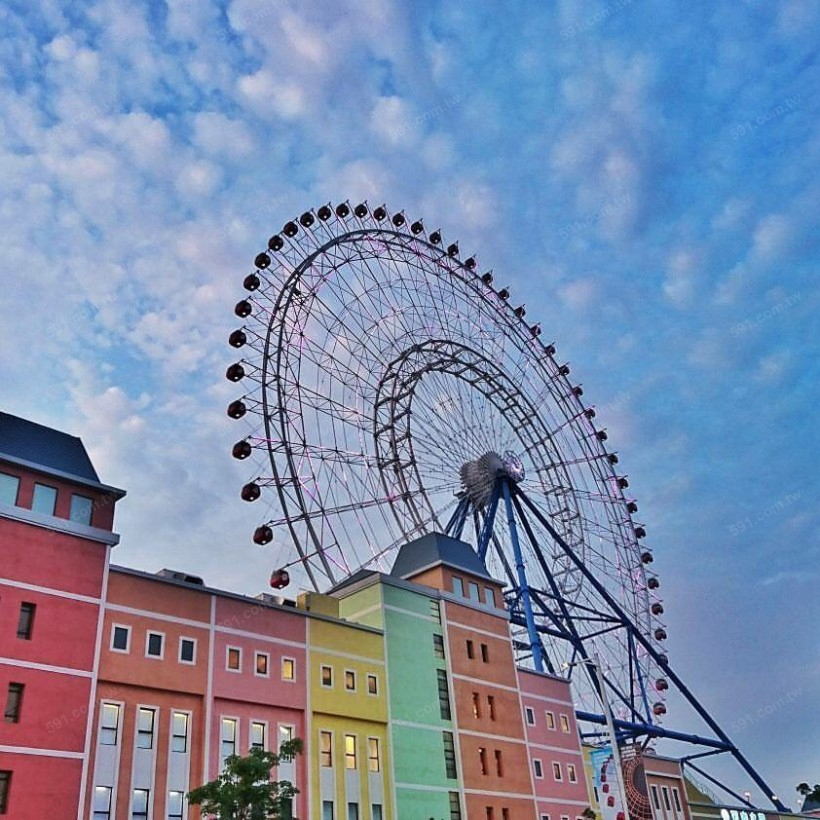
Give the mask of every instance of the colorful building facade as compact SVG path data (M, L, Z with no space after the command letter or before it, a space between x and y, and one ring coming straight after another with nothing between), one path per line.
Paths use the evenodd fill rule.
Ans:
M114 506L125 492L101 483L79 439L0 413L0 693L6 707L0 729L0 816L104 820L179 820L200 816L187 802L188 791L218 776L227 757L257 747L276 751L283 740L303 738L304 753L274 774L297 785L291 816L327 820L581 820L591 808L602 818L600 796L590 784L567 680L516 667L502 589L468 544L433 533L401 547L390 575L362 570L326 594L304 593L295 602L265 594L252 598L208 587L198 578L171 569L152 574L112 565ZM652 820L697 820L688 808L685 783L675 762L656 758L645 769Z

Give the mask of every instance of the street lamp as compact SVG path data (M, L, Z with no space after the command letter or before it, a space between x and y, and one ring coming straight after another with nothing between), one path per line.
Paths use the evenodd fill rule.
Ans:
M621 796L621 804L627 820L629 820L629 814L627 802L627 795L623 773L620 751L615 730L614 721L608 696L605 688L604 679L597 653L572 663L567 662L562 665L567 670L580 664L588 666L595 671L595 679L604 714L607 728L611 741L612 752L618 786Z

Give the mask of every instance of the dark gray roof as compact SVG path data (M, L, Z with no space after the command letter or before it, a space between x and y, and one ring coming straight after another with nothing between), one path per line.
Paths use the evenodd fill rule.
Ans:
M405 578L437 564L442 563L459 570L478 576L492 580L484 564L472 547L467 543L440 533L429 533L402 546L399 551L390 574L395 577Z
M80 438L59 431L4 412L0 412L0 458L54 475L96 487L120 497L125 496L125 491L101 484L97 473Z
M803 813L811 811L817 811L820 807L820 800L816 799L811 794L806 796L800 810Z

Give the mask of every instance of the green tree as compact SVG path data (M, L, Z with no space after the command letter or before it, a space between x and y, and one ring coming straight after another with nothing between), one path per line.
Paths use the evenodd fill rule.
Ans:
M302 740L295 739L283 743L278 754L253 748L246 757L230 756L226 760L224 769L218 778L189 792L188 797L189 804L201 806L202 816L215 816L221 820L276 820L290 818L292 799L298 791L289 781L270 780L271 770L282 761L292 761L302 750Z
M796 787L797 792L804 797L804 803L808 800L815 803L820 803L820 784L816 784L812 787L807 782L801 782Z

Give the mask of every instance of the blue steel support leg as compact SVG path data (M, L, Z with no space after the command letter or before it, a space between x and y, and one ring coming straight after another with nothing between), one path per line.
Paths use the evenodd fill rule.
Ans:
M522 552L520 546L508 481L505 477L496 482L500 484L503 492L511 541L513 549L521 599L524 611L533 657L533 663L536 671L543 672L544 668L540 638L536 627Z
M677 674L669 667L667 662L660 658L660 654L643 633L634 626L616 600L591 572L557 531L547 518L520 489L516 488L516 494L564 552L582 573L589 584L594 587L615 613L619 615L630 627L635 638L651 655L690 704L709 727L726 745L727 749L779 812L788 812L787 808L779 799L764 780L692 693Z
M486 561L486 555L493 531L494 522L498 504L500 491L499 483L498 479L494 484L489 504L488 504L482 529L478 540L477 549L478 554L482 561Z

